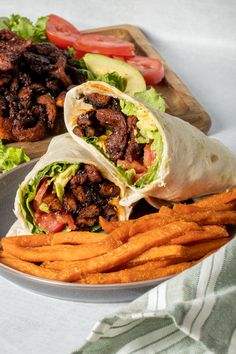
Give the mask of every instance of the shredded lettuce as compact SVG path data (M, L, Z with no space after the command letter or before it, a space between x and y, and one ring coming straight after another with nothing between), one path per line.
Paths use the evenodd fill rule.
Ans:
M163 143L161 135L159 132L155 132L154 139L151 145L151 150L156 152L156 159L154 163L151 165L146 173L136 181L135 186L135 187L142 188L151 183L155 180L159 173L159 169L162 157L163 147Z
M159 162L160 161L156 160L144 175L137 180L135 184L135 187L142 188L154 181L155 178L158 173Z
M37 190L38 186L43 178L52 178L61 173L65 171L70 165L69 163L58 163L56 162L52 164L39 171L35 177L29 181L25 188L19 187L19 195L21 207L24 217L32 233L40 233L45 232L35 224L34 219L34 213L30 203L34 200Z
M30 159L25 153L23 149L21 148L9 147L11 146L7 147L3 144L2 140L0 140L0 168L2 168L3 172L5 172L15 167L21 163L24 162L28 162Z
M137 116L137 111L138 111L135 105L132 103L126 100L122 99L120 101L120 105L122 113L123 113L128 116L130 115L134 115Z
M119 173L119 176L121 179L122 180L130 185L132 185L133 178L135 177L136 173L134 169L129 169L127 170L122 167L123 166L118 165L116 166Z
M84 140L88 143L93 145L105 156L107 156L106 151L106 146L105 144L107 137L110 134L105 134L107 135L102 135L99 137L83 137Z
M37 43L42 42L47 40L46 33L46 24L48 20L48 16L38 18L35 24L35 26L28 18L13 14L9 18L5 17L1 17L0 20L0 30L3 29L7 29L11 30L17 34L20 37L25 40L31 38L32 38L34 43Z
M42 212L49 213L50 211L49 207L46 203L42 203L39 207L39 208Z
M76 173L79 167L79 165L78 164L75 164L71 165L64 171L60 173L56 176L54 180L54 184L57 196L60 201L62 201L63 196L65 187L66 185L69 181Z
M97 225L92 226L90 230L90 232L97 232L102 231L102 226L101 228L100 224L95 224Z
M152 86L149 90L146 90L142 92L136 92L134 95L134 97L139 99L153 108L163 112L165 111L165 101L162 95L157 92Z

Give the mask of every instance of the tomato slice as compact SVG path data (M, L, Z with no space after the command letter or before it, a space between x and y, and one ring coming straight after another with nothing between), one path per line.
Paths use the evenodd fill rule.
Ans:
M79 60L79 59L83 58L83 56L87 53L80 51L76 50L76 51L73 57Z
M39 207L42 201L43 197L46 192L48 188L48 179L44 179L40 186L41 187L39 187L34 199L34 208L36 211Z
M126 60L129 64L134 66L135 67L140 71L144 78L147 84L152 85L156 84L160 82L161 82L164 77L164 67L162 63L158 60L147 57L141 56L134 56L133 58L129 58Z
M56 215L54 214L49 214L38 211L35 214L35 220L38 226L44 230L45 231L50 233L51 232L58 232L64 229L65 223L57 220Z
M133 44L125 40L119 39L112 36L103 35L97 34L88 34L86 35L81 35L74 45L75 49L81 51L92 53L96 53L106 55L128 56L126 57L134 56L134 49L135 49Z
M68 47L72 47L75 42L76 41L77 41L80 36L80 31L74 26L69 22L58 16L53 14L51 14L47 16L49 17L49 18L46 25L46 33L48 40L54 44L58 47L62 49L67 49Z
M125 169L133 169L137 172L135 173L145 173L147 171L146 167L145 167L140 163L137 161L127 162L129 161L123 160L117 160L117 165L119 165L123 167Z
M144 148L144 155L143 160L144 166L148 168L149 167L150 167L155 160L156 159L156 155L155 151L152 151L151 148L151 144L146 144Z
M62 231L65 227L67 224L71 230L75 230L76 226L71 215L65 213L57 214L49 213L51 214L40 212L42 211L37 211L35 214L35 220L38 226L48 233L58 232Z

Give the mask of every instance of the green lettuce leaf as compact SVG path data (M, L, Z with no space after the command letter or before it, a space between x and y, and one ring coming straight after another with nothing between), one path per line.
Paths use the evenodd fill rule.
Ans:
M40 17L38 18L34 27L33 39L34 43L38 43L42 42L47 41L46 32L46 26L48 19L48 17L46 16L44 17Z
M97 232L102 231L102 226L101 228L100 224L95 224L97 225L92 226L90 230L90 232Z
M6 17L0 17L0 30L4 29L8 29L8 23L9 19Z
M146 90L142 92L136 92L134 95L134 97L139 99L153 108L163 112L165 111L165 101L162 95L157 92L152 86L149 90Z
M120 105L122 113L126 114L127 116L132 115L138 116L137 115L137 110L136 106L132 103L126 100L122 99L120 101Z
M20 37L25 40L31 38L33 39L34 43L37 43L42 42L47 40L46 33L46 25L48 18L47 16L38 18L38 19L34 25L28 18L13 14L9 18L5 17L1 17L0 20L0 29L7 29L11 30L17 34Z
M135 186L135 187L142 188L151 183L158 177L160 164L162 159L163 147L163 143L160 132L153 132L153 135L154 139L151 145L151 150L155 151L156 155L156 158L155 162L151 165L146 173L136 181Z
M50 211L48 204L44 203L42 203L39 207L39 208L42 212L49 213Z
M135 177L136 173L134 169L131 169L125 170L122 166L118 165L116 166L119 173L119 176L121 179L122 180L130 185L132 185L133 178Z
M64 189L66 185L69 181L76 173L79 167L79 165L77 164L72 164L74 165L70 165L67 169L56 176L54 180L54 184L57 196L60 201L62 201L63 195L64 193Z
M25 188L19 187L19 197L23 215L32 233L40 233L45 232L35 224L34 219L34 213L30 203L34 200L40 181L44 178L53 178L59 174L65 171L70 165L69 163L58 163L56 162L47 166L43 169L39 171L35 177L29 181Z
M126 88L126 83L127 85L125 78L123 78L116 72L110 72L112 73L107 73L103 75L95 77L97 81L102 81L111 85L112 86L116 87L118 89L123 92Z
M155 178L158 173L159 162L157 159L154 164L153 163L149 169L148 169L147 173L146 173L136 181L135 186L135 187L142 188L154 181Z
M21 163L24 162L28 162L30 159L25 153L23 149L22 148L8 147L4 146L4 145L1 139L0 142L0 168L2 168L3 172L7 171L15 167Z

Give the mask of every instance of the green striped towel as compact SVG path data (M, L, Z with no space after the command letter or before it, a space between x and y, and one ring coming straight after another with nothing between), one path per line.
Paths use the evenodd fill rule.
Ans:
M130 304L121 311L104 319L97 323L83 346L74 353L127 354L135 353L196 354L204 353L231 354L236 354L236 239L233 239L225 246L202 262L154 288Z

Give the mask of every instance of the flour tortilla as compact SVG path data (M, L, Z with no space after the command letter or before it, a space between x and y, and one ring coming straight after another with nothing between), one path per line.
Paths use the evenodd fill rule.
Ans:
M129 205L138 199L138 193L144 197L151 197L171 201L182 201L187 199L219 192L236 185L236 158L234 154L219 141L208 137L195 127L184 121L176 117L154 110L147 106L146 107L139 101L123 93L114 87L102 82L97 82L91 81L83 84L72 89L67 93L65 101L64 110L65 123L68 130L73 139L82 147L90 151L102 164L109 163L110 169L112 175L119 175L117 168L113 163L92 145L88 143L82 138L74 134L73 130L77 124L77 116L82 113L78 103L81 94L85 94L97 93L128 101L134 104L138 108L146 109L147 113L146 119L154 121L162 137L163 147L162 157L158 174L155 179L149 184L142 188L130 187L133 192L126 198L121 201L122 205Z
M55 162L65 162L73 164L82 163L89 164L93 164L100 172L103 176L115 184L120 188L121 192L121 198L126 198L127 194L129 191L125 185L117 178L117 176L110 175L109 170L109 164L106 165L106 167L99 163L89 151L90 150L86 149L77 145L68 133L53 138L51 142L45 155L41 157L32 170L25 178L21 184L20 188L24 190L30 180L34 178L38 173L41 170ZM21 224L21 229L19 229L19 234L22 234L22 227L25 234L29 234L30 230L27 222L24 215L24 211L20 202L19 189L15 199L14 211L16 216ZM119 220L127 220L129 216L132 209L131 207L118 206L118 212ZM14 228L14 232L18 232Z

